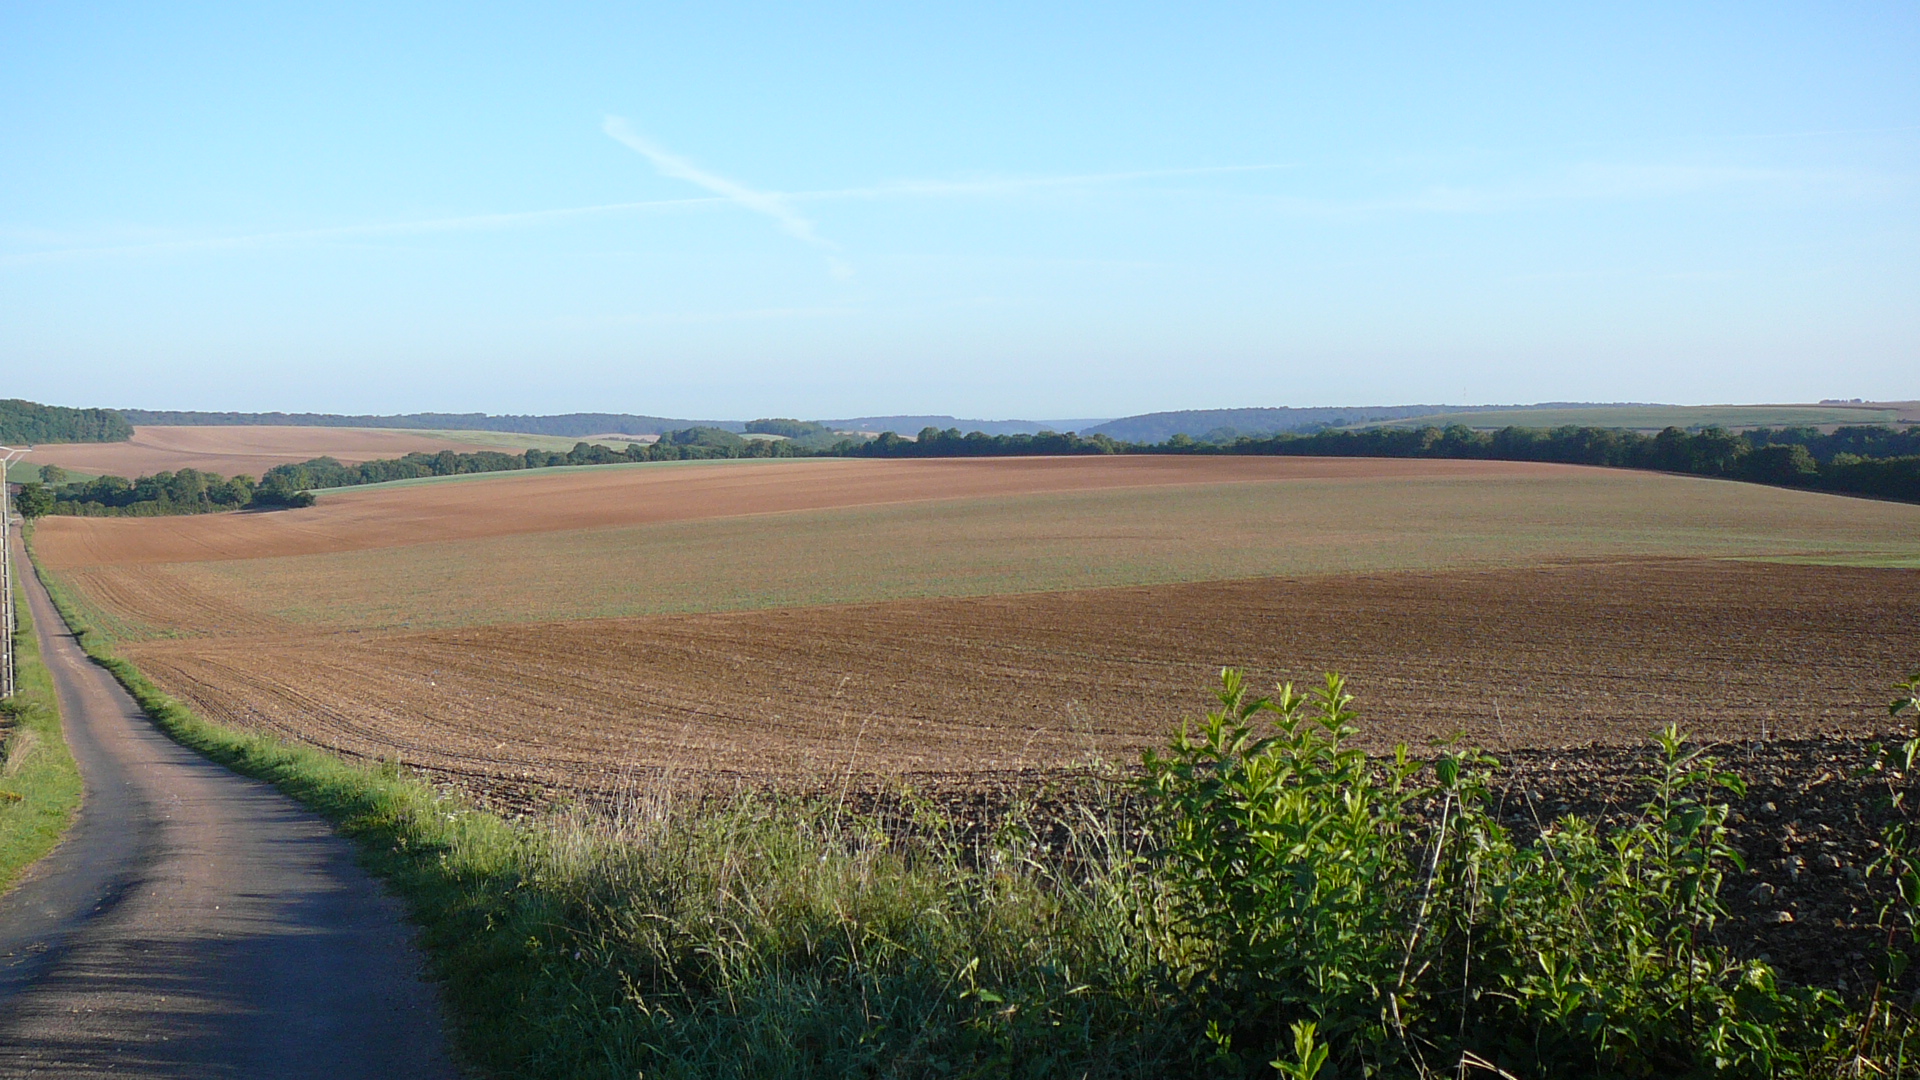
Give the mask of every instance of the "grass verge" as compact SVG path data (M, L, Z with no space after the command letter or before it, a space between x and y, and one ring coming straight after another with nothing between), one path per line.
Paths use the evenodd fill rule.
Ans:
M15 638L16 694L0 702L0 893L9 889L25 869L52 849L70 824L82 797L82 782L64 739L58 702L51 676L42 662L34 622L26 603L19 603ZM15 597L23 597L15 568Z

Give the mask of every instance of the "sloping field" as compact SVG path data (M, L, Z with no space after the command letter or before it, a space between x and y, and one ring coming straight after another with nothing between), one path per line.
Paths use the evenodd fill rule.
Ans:
M526 449L550 441L534 435L505 441L469 439L462 433L434 433L381 429L274 426L143 426L125 443L40 445L24 459L36 464L54 464L81 472L132 477L188 468L227 476L246 475L257 478L274 466L328 456L350 463L422 452Z
M721 461L600 466L462 476L324 491L318 506L300 511L155 519L53 518L44 523L47 556L54 567L257 558L353 551L436 542L832 508L971 498L1267 481L1539 477L1565 467L1523 463L1290 458L1141 456L907 460L806 459Z
M520 803L542 790L607 793L658 771L731 774L815 785L853 773L987 773L1067 767L1095 757L1127 761L1202 709L1220 663L1242 664L1263 681L1346 670L1361 693L1368 742L1376 747L1460 734L1492 748L1639 742L1653 725L1672 718L1708 739L1737 740L1879 730L1887 683L1920 652L1920 571L1646 560L1537 569L1253 580L1047 594L392 634L153 642L127 648L144 670L212 717L281 732L349 754L421 765L489 799Z
M1512 463L1149 457L954 461L778 461L572 469L341 492L302 512L142 520L48 519L35 537L42 563L162 686L218 718L277 729L334 749L429 767L489 798L525 801L537 788L609 792L635 776L670 768L813 784L828 774L1053 769L1091 755L1127 758L1199 708L1219 664L1243 664L1264 678L1346 669L1366 694L1375 743L1462 733L1492 746L1550 746L1640 739L1648 722L1670 717L1716 738L1871 727L1884 714L1883 689L1920 655L1920 570L1888 568L1920 565L1920 507L1719 481L1617 470Z
M693 467L634 466L355 493L304 512L144 520L50 518L40 526L43 562L81 586L99 607L98 620L124 638L324 629L407 629L1042 591L1267 576L1530 565L1580 559L1681 555L1893 562L1920 557L1920 507L1683 477L1564 466L1311 459L1124 458L954 462L772 462ZM243 553L305 548L325 553L242 559ZM469 538L401 543L465 530ZM993 497L935 498L998 489ZM207 558L182 562L198 543Z

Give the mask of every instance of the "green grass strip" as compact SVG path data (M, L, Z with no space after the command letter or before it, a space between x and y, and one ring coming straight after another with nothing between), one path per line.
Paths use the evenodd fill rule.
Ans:
M0 893L12 887L25 869L53 849L70 824L83 794L81 779L63 736L59 706L51 676L42 661L33 619L19 587L19 567L15 567L15 595L19 602L15 637L16 694L0 704Z

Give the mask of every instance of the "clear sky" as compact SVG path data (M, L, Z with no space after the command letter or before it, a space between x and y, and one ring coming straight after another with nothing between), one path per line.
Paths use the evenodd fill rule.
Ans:
M1565 400L1705 402L1920 397L1920 4L1307 5L1303 4L415 4L8 4L0 8L0 395L77 405L294 411L614 411L722 418L928 412L977 417L1089 417L1194 407Z

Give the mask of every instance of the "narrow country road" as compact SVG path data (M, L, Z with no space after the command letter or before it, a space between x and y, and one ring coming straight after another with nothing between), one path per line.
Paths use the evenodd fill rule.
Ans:
M0 903L0 1076L273 1077L375 1078L452 1077L435 989L426 981L400 905L356 865L350 845L320 820L268 786L232 773L162 736L110 674L87 659L31 572L21 574L47 665L57 684L67 737L85 780L85 803L66 840Z

